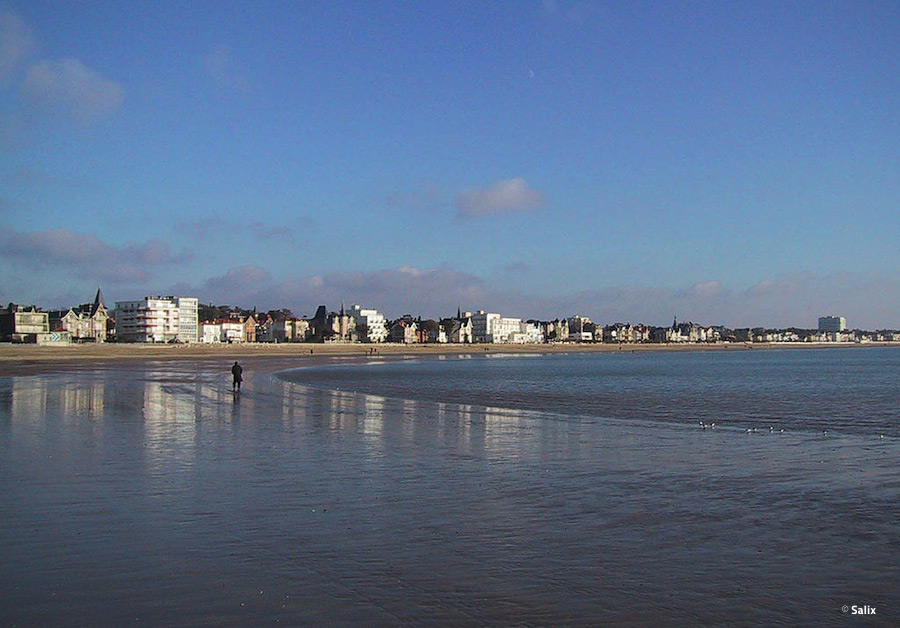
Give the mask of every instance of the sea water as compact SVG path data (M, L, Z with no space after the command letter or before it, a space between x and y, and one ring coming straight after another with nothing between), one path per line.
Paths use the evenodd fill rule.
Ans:
M887 433L900 437L900 353L892 348L863 350L754 350L640 353L524 355L461 355L442 359L389 361L297 371L286 376L291 380L321 387L351 390L393 397L547 411L562 415L657 421L670 424L716 423L720 427L822 431L876 435Z
M876 608L869 622L897 625L900 594L897 350L867 349L822 351L591 355L382 361L290 370L303 361L245 361L244 391L231 393L227 364L177 362L133 363L0 380L0 625L449 624L743 623L841 625L854 620L852 606Z

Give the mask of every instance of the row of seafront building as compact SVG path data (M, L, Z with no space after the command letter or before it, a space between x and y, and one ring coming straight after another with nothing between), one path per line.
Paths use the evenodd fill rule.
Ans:
M482 310L471 312L458 310L455 316L436 320L405 315L391 322L376 310L354 305L331 313L321 305L312 319L253 314L200 323L201 342L211 343L224 342L342 342L421 344L442 343L465 344L538 344L548 342L622 343L685 343L754 342L763 343L900 341L900 332L891 329L872 332L846 330L846 319L839 317L822 317L817 330L752 328L734 329L673 321L672 326L664 327L618 323L604 326L593 323L590 318L578 315L549 321L525 320Z
M734 329L674 321L670 327L660 327L619 323L603 326L584 316L575 316L548 321L526 320L485 311L465 312L457 310L456 316L435 320L406 315L391 322L377 310L356 305L334 312L321 305L312 318L301 318L270 312L266 314L231 312L213 320L201 320L199 299L195 297L171 296L148 296L140 300L119 301L112 312L107 311L99 288L93 301L66 309L46 312L12 304L0 311L0 340L21 342L102 342L113 339L118 342L161 343L343 342L420 344L425 343L491 343L532 344L548 342L641 343L786 342L839 342L900 341L900 333L893 330L870 332L847 330L846 318L834 316L820 317L817 330L752 328Z

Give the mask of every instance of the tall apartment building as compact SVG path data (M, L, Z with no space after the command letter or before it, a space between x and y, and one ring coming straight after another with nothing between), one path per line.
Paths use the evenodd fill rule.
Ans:
M357 328L363 324L365 327L366 338L360 337L359 339L365 341L375 343L385 342L389 333L386 323L385 317L375 309L365 309L358 305L353 305L350 310L350 314Z
M200 333L198 313L199 307L199 299L195 297L167 297L175 300L177 306L179 311L179 316L177 340L180 342L191 343L199 342L200 338Z
M489 313L479 309L471 318L472 324L472 338L474 343L490 343L494 342L493 333L494 322L502 317L499 313Z
M845 317L833 316L826 316L818 318L818 330L821 332L840 332L847 329L847 323Z
M198 299L191 297L148 297L141 300L116 302L116 337L119 342L199 342Z

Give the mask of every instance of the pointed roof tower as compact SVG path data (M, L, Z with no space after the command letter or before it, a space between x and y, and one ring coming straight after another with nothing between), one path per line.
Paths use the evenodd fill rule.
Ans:
M98 287L95 298L90 309L90 315L93 316L102 306L105 310L105 304L103 303L103 299L101 289L98 285Z
M461 308L458 306L456 318L459 320L461 320Z

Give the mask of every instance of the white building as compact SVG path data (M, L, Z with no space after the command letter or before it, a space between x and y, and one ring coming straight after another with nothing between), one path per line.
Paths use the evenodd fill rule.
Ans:
M222 338L222 329L220 324L214 323L203 323L201 326L201 342L206 343L220 343Z
M360 337L360 340L375 343L381 343L386 341L389 331L386 325L386 320L384 316L375 309L364 309L357 305L351 305L350 314L358 330L360 326L365 326L365 338Z
M473 342L478 343L494 343L493 332L494 322L502 317L499 313L488 313L483 310L480 310L471 316L472 324L472 334Z
M116 302L116 338L118 342L172 342L177 338L179 331L179 310L177 304L172 300L160 297L146 297L142 300Z
M518 331L510 333L506 341L510 343L527 344L539 344L545 342L545 337L540 324L534 323L521 322Z
M818 318L818 330L821 332L841 332L847 329L847 323L845 317L833 316L826 316Z
M497 313L490 313L480 310L472 316L472 338L475 343L540 343L544 341L544 335L539 325L524 323L520 318L504 317Z
M116 337L118 342L199 342L198 299L191 297L148 297L138 301L122 301L116 303Z
M221 341L228 343L235 343L235 344L244 342L244 322L237 320L220 320L221 332Z
M179 311L178 331L177 340L184 343L199 342L199 320L198 315L199 303L199 299L195 297L168 297L174 299Z

